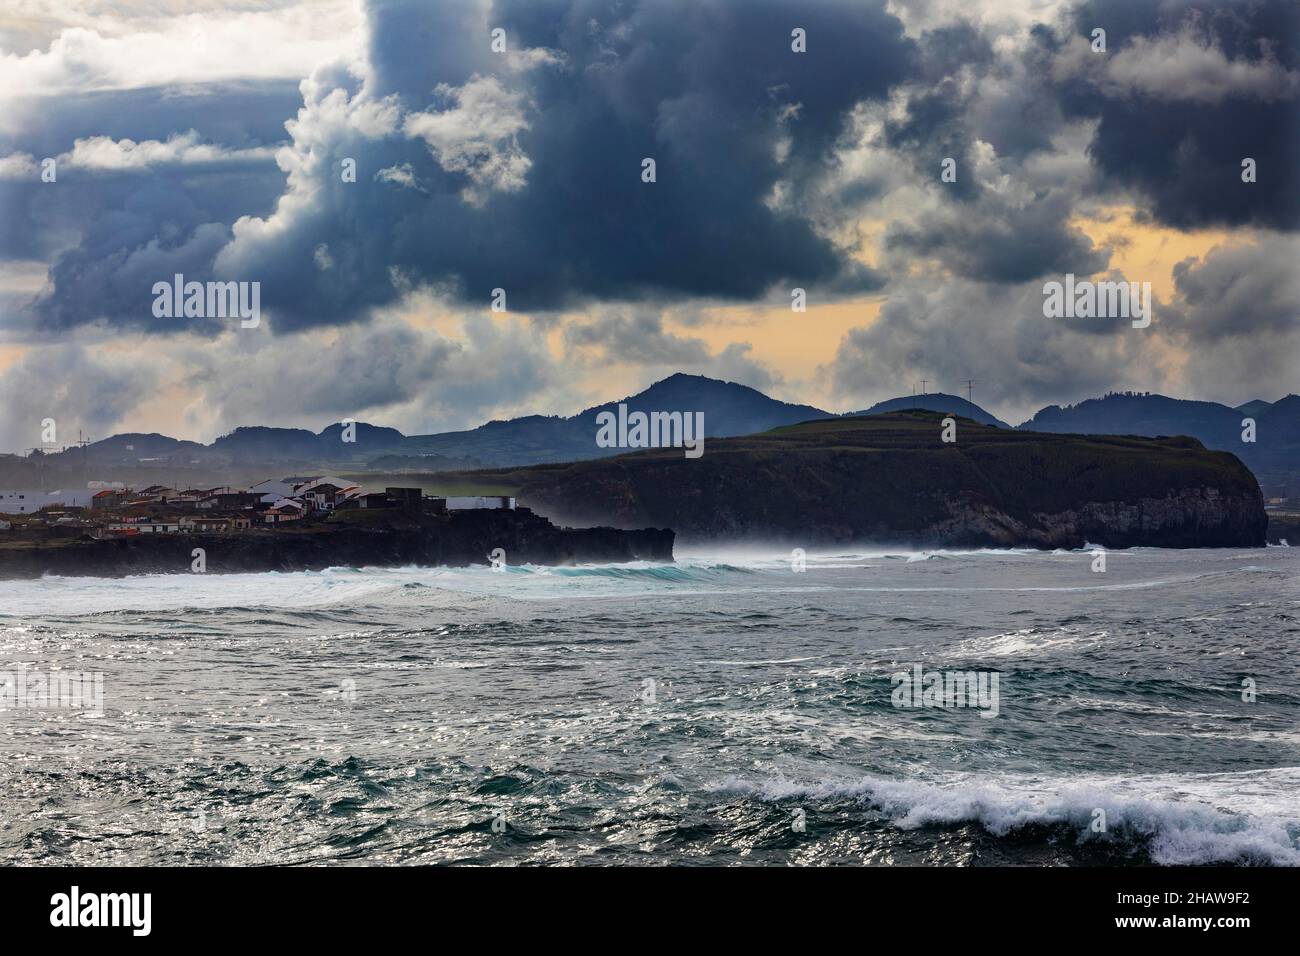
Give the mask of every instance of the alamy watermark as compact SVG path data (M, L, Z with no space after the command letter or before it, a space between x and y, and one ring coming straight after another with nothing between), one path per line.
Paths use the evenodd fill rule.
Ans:
M73 884L68 893L56 893L50 897L51 912L49 918L50 925L57 928L100 927L129 927L135 937L150 936L152 899L151 893L130 892L108 893L81 892L79 886Z
M103 674L99 672L54 671L47 674L38 670L30 671L23 665L18 665L9 670L0 671L0 710L78 710L93 716L102 716L104 699Z
M596 414L597 427L596 446L602 448L645 448L684 447L686 458L693 459L701 457L704 451L704 412L628 412L626 403L619 403L617 414L607 410Z
M241 328L257 328L260 324L260 281L201 282L184 280L183 274L176 273L171 283L161 281L154 283L151 290L154 296L153 315L157 318L241 318Z
M975 708L980 710L980 717L987 718L997 717L1000 711L1000 671L963 671L925 670L917 663L910 671L903 671L892 674L890 679L894 689L891 695L891 702L895 708Z
M1129 318L1133 328L1146 328L1152 323L1151 282L1076 281L1074 273L1065 275L1065 283L1050 281L1043 285L1043 316L1051 318Z

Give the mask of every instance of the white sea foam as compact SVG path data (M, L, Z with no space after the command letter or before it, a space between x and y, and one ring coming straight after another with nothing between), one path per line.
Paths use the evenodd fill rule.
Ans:
M943 656L952 658L985 657L1014 657L1018 659L1040 653L1099 646L1107 639L1108 631L1101 630L1084 633L1068 627L1053 628L1046 631L1032 627L1009 632L977 637L958 642L943 649Z
M1076 583L1078 552L1047 552L1024 549L983 549L971 551L866 550L809 555L806 573L793 574L788 553L717 551L680 554L675 565L648 562L560 567L508 566L502 575L484 565L462 568L334 568L313 572L145 575L119 579L49 576L36 580L0 581L0 616L54 615L72 616L130 610L151 611L245 607L301 609L387 601L384 591L416 587L432 589L418 599L423 605L436 602L436 593L544 601L594 597L634 598L670 590L677 594L743 594L748 591L800 594L830 590L892 593L1049 592L1123 591L1177 586L1245 572L1278 573L1282 566L1254 565L1185 575L1168 574L1167 560L1158 550L1146 549L1151 576L1101 582L1089 574L1087 584ZM979 585L948 586L933 584L932 561L941 559L945 570L987 570ZM1034 571L1044 583L1034 584L1022 579L1024 570ZM1286 550L1268 552L1285 561ZM1015 567L1003 569L998 562L1007 562ZM1011 584L982 583L1011 580Z
M707 787L710 791L773 801L855 799L876 808L903 830L974 822L997 837L1030 825L1066 827L1077 831L1080 841L1112 839L1149 841L1150 856L1155 863L1188 865L1239 862L1300 866L1300 808L1294 796L1300 786L1300 768L1291 767L1244 773L1143 775L1128 777L1085 775L1066 778L956 774L940 779L894 780L870 776L803 782L781 776L759 779L729 777ZM1097 807L1106 811L1107 834L1094 834L1090 828Z
M436 572L399 569L331 569L318 572L142 575L122 579L47 576L37 580L0 581L0 614L20 616L38 615L71 616L129 610L152 611L246 607L308 608L340 604L358 605L377 593Z

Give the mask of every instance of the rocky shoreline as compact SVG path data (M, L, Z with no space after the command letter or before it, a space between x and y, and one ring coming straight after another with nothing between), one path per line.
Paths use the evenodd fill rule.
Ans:
M45 575L113 577L157 573L191 573L196 549L202 549L205 573L321 570L329 567L462 566L490 564L494 550L505 564L555 565L636 561L673 562L674 532L664 529L620 530L608 527L564 528L522 509L468 511L440 517L412 516L395 526L372 528L344 525L217 534L164 534L98 539L82 538L0 548L0 579L35 578Z

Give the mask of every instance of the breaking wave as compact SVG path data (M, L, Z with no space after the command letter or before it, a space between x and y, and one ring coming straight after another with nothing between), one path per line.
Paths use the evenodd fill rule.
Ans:
M1168 865L1244 864L1300 866L1300 811L1293 797L1300 784L1300 768L1280 768L1249 773L1121 777L1035 778L991 780L973 775L957 775L945 781L897 780L866 776L857 779L802 782L779 777L755 780L729 776L708 788L716 793L774 802L793 800L825 801L852 800L874 809L900 829L940 828L974 823L996 838L1008 837L1031 828L1044 828L1082 843L1127 847L1145 854L1152 863ZM1097 820L1104 820L1104 831L1095 830Z

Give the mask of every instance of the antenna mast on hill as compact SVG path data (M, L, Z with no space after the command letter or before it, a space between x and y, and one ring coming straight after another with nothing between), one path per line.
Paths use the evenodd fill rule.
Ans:
M922 395L927 394L926 389L926 385L928 380L922 378L921 382L922 386Z
M967 380L968 392L968 402L973 403L973 385L975 384L974 380Z

